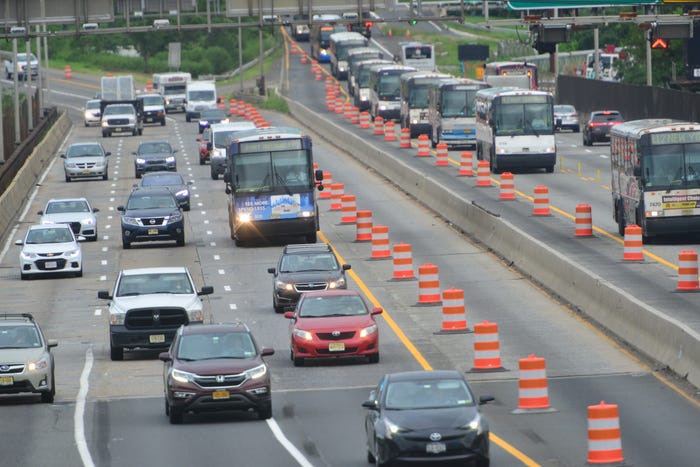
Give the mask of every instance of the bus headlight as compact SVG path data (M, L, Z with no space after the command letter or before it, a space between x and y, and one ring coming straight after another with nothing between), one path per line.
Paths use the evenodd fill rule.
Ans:
M545 149L545 153L555 153L556 151L556 147L548 147Z
M314 216L314 211L302 211L301 213L301 217L309 218Z
M242 213L238 215L238 221L242 223L247 223L251 222L252 218L252 217L250 213Z

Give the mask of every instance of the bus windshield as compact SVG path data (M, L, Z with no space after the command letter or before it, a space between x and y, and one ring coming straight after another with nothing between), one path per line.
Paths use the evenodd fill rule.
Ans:
M700 187L700 143L690 143L687 144L653 145L648 148L643 159L643 168L645 187L649 189L661 189L665 190L683 188L695 188Z
M276 188L294 186L308 186L311 179L309 172L309 153L304 150L289 150L285 151L266 152L246 154L237 154L233 159L234 189L238 192L256 192L275 191Z
M348 42L336 43L336 60L347 60L348 56L348 51L354 48L366 46L366 43L362 41L346 41Z
M530 135L551 134L553 129L551 110L551 105L544 103L514 103L499 105L496 115L496 136Z
M474 117L474 103L476 90L464 91L466 90L447 90L442 93L441 112L442 117L446 118L469 117Z
M383 75L379 81L378 85L377 94L381 100L400 100L400 75L396 74L397 75Z

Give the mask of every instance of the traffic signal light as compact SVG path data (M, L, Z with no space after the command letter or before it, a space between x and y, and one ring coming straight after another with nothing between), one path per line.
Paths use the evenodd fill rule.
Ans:
M662 38L656 38L651 44L651 48L654 49L667 49L668 47L668 41Z
M651 48L658 49L666 49L669 47L670 39L685 39L690 37L692 27L690 23L684 22L651 22L648 26L648 39L651 44Z
M412 25L416 25L418 21L417 19L413 18L411 18L409 22Z

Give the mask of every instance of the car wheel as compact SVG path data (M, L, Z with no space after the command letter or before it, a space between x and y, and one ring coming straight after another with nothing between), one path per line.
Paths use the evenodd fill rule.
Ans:
M185 211L189 211L191 210L191 206L190 203L186 203L188 204L184 205L183 210Z
M92 242L96 242L98 238L98 233L96 228L95 233L95 235L94 236L89 238L88 241Z
M367 451L367 462L371 464L375 464L376 462L376 460L374 456L368 448Z
M166 124L166 120L164 119L162 120L161 121L161 126L165 126Z
M135 178L140 179L142 175L141 173L137 171L136 173L135 171Z
M71 177L70 177L67 175L65 175L65 181L69 183L72 181Z
M123 248L126 249L130 249L132 243L125 239L123 239Z
M29 279L29 275L21 272L20 275L21 280L25 280Z
M185 237L184 232L182 235L178 237L176 241L176 245L179 247L184 247L185 245Z
M378 351L377 353L371 354L368 357L369 363L374 364L379 363L380 359L380 355Z
M113 346L110 342L110 357L112 361L122 361L124 356L124 351L123 347L121 347Z
M179 424L183 423L184 417L184 413L182 409L176 408L171 406L169 409L169 420L171 424Z
M219 173L212 169L211 172L211 178L214 180L218 180L219 175L217 174Z
M295 367L299 367L304 366L304 358L300 357L298 357L292 352L292 360Z
M479 467L489 467L490 465L490 459L487 458L483 459L483 458L476 461L476 466Z
M275 312L275 313L279 314L284 313L286 307L273 304L273 308Z
M624 212L621 208L619 201L618 203L616 203L616 211L617 216L618 232L620 236L624 237L626 225L626 221L625 219Z
M75 277L83 277L83 271L81 266L81 269L77 272L75 273Z
M138 131L138 135L141 136L143 132L143 129L139 129Z
M137 136L138 134L138 130L136 129L135 128L132 132L132 136Z
M554 169L554 165L550 165L550 166L545 167L546 172L549 173L553 173Z
M199 164L201 165L205 165L205 161L206 163L205 159L201 158L200 157Z
M102 177L102 180L106 181L109 178L108 173L106 170Z
M580 128L577 126L575 127L572 128L572 129L574 133L578 133L580 132Z
M191 121L191 117L188 115L186 115L186 122L190 122Z
M376 465L379 467L386 467L390 465L390 461L386 461L382 459L380 450L378 445L376 441L375 442L375 457Z
M169 404L167 400L167 398L165 398L165 405L164 403L165 409L165 415L168 416L169 416L170 412L170 408Z
M316 243L317 241L317 234L315 231L314 233L306 235L306 243Z
M52 385L50 391L41 393L41 402L44 403L53 403L55 398L55 380L54 375L52 369L51 379Z
M270 401L262 406L258 409L258 415L261 420L266 420L272 418L272 405Z
M102 137L104 138L107 137L107 133L103 131L102 133Z

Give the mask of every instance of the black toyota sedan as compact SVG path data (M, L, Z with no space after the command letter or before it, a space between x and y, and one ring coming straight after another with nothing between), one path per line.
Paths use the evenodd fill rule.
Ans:
M471 462L478 467L489 466L489 428L486 420L479 410L479 405L495 399L491 396L481 396L477 401L469 385L461 373L453 370L416 371L387 374L362 405L366 408L365 427L367 442L367 460L380 466L395 462L424 462L428 465L440 461Z

